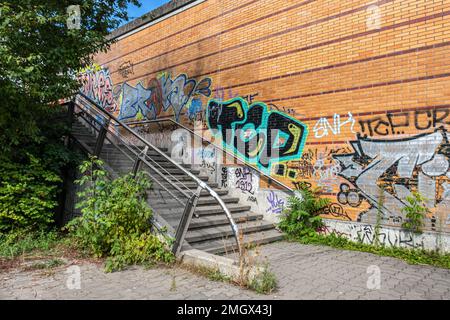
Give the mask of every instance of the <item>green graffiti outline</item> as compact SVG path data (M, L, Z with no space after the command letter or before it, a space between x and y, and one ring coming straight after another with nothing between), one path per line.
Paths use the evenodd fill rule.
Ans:
M260 164L259 157L258 155L252 158L248 157L235 148L233 144L228 144L223 140L222 142L222 146L233 153L238 155L244 159L246 163L252 164L265 173L271 175L271 170L273 165L278 163L300 159L303 153L307 138L309 134L309 129L307 125L285 113L275 110L271 110L265 103L257 101L249 105L247 101L241 97L237 97L227 100L209 99L206 108L206 122L209 130L215 138L219 134L222 140L222 125L217 123L217 129L212 129L210 122L210 104L215 103L222 105L226 104L230 105L237 102L243 111L243 119L231 123L231 128L233 131L233 137L236 137L236 125L239 124L245 123L247 120L248 111L255 106L263 106L263 113L261 121L261 124L257 130L253 129L258 133L262 131L267 132L267 128L269 116L273 113L277 113L286 118L291 120L301 128L303 128L303 135L298 137L299 147L297 153L292 155L281 157L277 159L269 159L268 166L267 168ZM274 141L279 141L280 134L286 135L288 134L279 130L276 137L275 136ZM253 133L243 141L247 142L254 134ZM278 146L279 148L286 144L287 140L283 144Z

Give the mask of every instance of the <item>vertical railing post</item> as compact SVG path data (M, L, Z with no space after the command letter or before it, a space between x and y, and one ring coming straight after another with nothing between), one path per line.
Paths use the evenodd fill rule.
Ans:
M107 132L107 129L109 125L109 120L110 119L106 120L104 124L102 124L100 129L99 132L94 150L94 155L97 157L99 157L101 153L106 136Z
M175 241L173 245L172 251L175 256L178 256L179 252L180 252L187 232L194 212L197 204L198 199L203 188L199 186L196 191L189 199L184 211L179 225L178 226L175 237Z
M70 101L68 104L68 122L71 129L74 120L75 104L75 102L74 101Z
M135 178L136 176L142 162L142 158L140 157L146 157L149 148L147 147L149 146L145 146L144 150L142 152L136 159L133 166L132 173Z

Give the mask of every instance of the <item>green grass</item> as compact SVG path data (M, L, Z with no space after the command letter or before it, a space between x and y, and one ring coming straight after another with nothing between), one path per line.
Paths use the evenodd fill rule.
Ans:
M348 239L334 234L328 235L316 235L312 237L308 237L298 238L288 237L289 240L299 242L303 244L325 245L340 249L366 252L382 256L394 257L405 261L411 264L425 264L442 268L450 269L450 254L445 254L434 251L423 250L419 249L411 249L399 247L373 246L375 245L365 244L358 242L354 242Z
M277 280L275 274L270 271L267 264L266 266L265 264L263 271L254 278L253 278L249 284L249 288L260 294L269 294L273 292L277 287Z
M28 270L33 270L52 269L61 266L65 264L63 260L57 258L53 258L49 260L44 262L37 262L25 268Z
M61 238L59 234L55 231L32 231L20 230L1 235L0 236L0 258L7 259L12 259L34 251L49 252L60 242Z

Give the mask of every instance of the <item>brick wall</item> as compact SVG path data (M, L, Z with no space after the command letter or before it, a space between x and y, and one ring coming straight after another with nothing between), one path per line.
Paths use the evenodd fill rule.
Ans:
M402 210L411 191L418 191L428 198L427 203L431 210L426 228L435 229L440 222L445 230L450 224L450 148L449 142L450 114L450 0L383 0L379 1L341 0L208 0L138 32L122 38L106 53L98 54L96 61L107 69L95 79L105 87L95 96L122 119L152 119L171 116L186 124L193 125L194 120L202 122L205 133L228 126L233 129L254 127L264 145L259 154L242 154L251 162L295 189L301 180L322 188L323 195L333 202L323 216L335 219L373 223L378 212L382 212L385 225L400 225L404 215ZM278 148L268 142L268 131L277 127L283 132ZM281 161L267 163L267 154L273 149L279 150ZM227 118L219 119L215 110L228 114Z

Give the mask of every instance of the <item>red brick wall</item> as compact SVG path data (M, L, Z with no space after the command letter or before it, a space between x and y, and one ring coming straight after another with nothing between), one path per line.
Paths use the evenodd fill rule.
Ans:
M328 217L340 219L370 221L378 209L384 213L386 224L398 224L404 216L402 209L410 192L419 191L429 198L430 216L441 217L444 224L450 212L450 174L448 170L450 151L446 129L450 129L450 0L384 0L380 1L340 0L209 0L122 39L107 53L98 55L96 61L108 69L115 88L117 113L124 103L120 91L125 82L134 87L141 81L144 90L158 89L162 92L149 96L155 110L146 115L151 118L174 114L174 108L166 105L162 81L184 74L195 82L184 82L185 98L178 106L179 120L191 124L193 118L203 120L208 131L204 112L195 113L195 105L205 111L210 98L230 99L236 96L246 97L253 102L261 102L299 121L308 127L306 142L297 159L282 162L278 173L296 175L292 178L277 177L294 188L299 180L324 188L322 193L334 202ZM122 113L122 117L133 119L132 113ZM384 195L382 205L379 200L380 193ZM207 97L208 87L212 94ZM274 175L275 165L270 169Z

